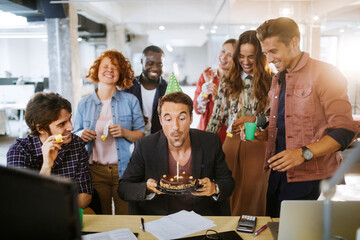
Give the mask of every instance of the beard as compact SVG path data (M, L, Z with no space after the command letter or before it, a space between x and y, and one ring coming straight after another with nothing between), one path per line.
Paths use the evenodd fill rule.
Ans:
M144 70L143 73L142 73L145 78L149 80L154 82L158 82L159 79L161 75L161 72L159 73L158 74L155 78L155 76L151 76L149 73L151 72L149 71Z
M182 147L188 138L189 137L189 133L185 134L183 133L185 132L177 132L176 134L180 136L178 140L175 140L173 136L174 132L173 134L172 132L168 138L168 142L174 147L179 148L177 147Z

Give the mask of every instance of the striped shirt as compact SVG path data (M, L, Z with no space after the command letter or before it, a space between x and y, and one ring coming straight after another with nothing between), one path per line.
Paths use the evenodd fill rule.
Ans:
M77 185L78 193L87 193L92 194L92 184L88 160L89 160L88 154L85 148L85 143L76 135L72 134L72 141L67 144L63 144L61 150L59 150L58 155L54 162L51 173L55 175L62 176L69 179L73 179ZM29 135L25 138L18 138L15 142L9 149L7 155L7 165L20 168L26 168L40 171L43 163L42 144L38 136L31 136Z

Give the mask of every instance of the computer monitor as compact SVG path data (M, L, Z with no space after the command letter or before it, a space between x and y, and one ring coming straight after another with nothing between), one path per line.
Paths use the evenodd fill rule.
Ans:
M324 202L322 201L308 200L289 200L281 202L279 231L278 240L286 240L290 239L297 240L302 240L323 239L323 208ZM340 236L344 238L333 238L336 239L355 239L357 229L360 228L360 201L331 201L331 236Z
M40 173L25 169L17 169L8 167L0 166L0 206L1 230L0 235L6 239L81 239L81 232L79 218L79 210L77 200L77 191L75 183L70 180L59 177L38 175Z

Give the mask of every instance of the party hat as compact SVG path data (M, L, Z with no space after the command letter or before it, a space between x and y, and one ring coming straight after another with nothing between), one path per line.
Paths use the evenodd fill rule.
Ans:
M166 90L165 95L170 93L177 92L182 92L182 91L178 82L174 75L174 73L172 73L169 80Z

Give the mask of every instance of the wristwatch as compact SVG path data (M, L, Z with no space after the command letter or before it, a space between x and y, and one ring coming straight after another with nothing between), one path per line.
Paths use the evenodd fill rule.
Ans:
M313 153L310 149L305 146L301 147L302 149L302 156L304 157L305 161L308 161L312 159L313 157Z

